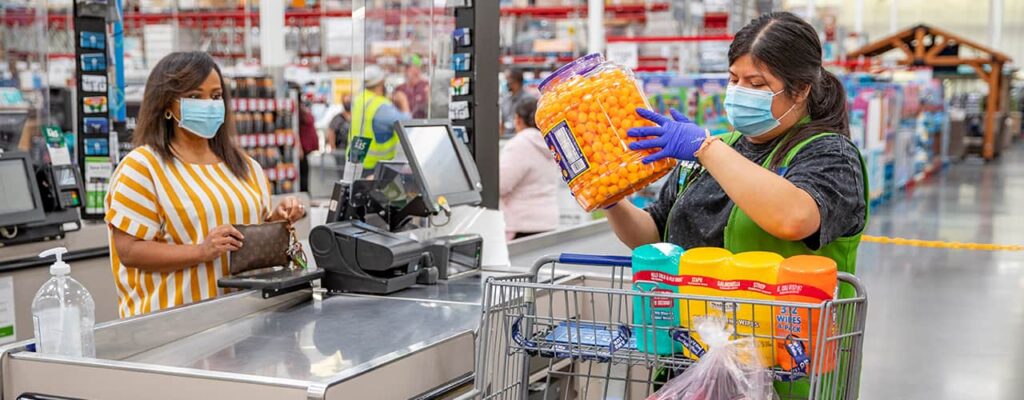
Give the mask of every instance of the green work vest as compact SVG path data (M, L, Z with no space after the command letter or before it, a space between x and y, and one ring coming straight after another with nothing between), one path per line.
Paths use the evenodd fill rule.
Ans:
M351 114L352 122L348 138L349 147L351 147L354 137L364 137L370 139L371 143L363 163L364 169L369 170L374 168L380 160L390 160L395 157L398 140L397 135L393 135L387 142L378 142L375 138L372 127L374 117L381 106L392 103L386 97L378 95L368 90L365 90L353 100Z
M753 251L768 251L777 253L786 258L797 255L817 255L831 258L836 262L839 271L855 274L857 251L864 230L867 225L870 206L866 166L862 157L860 166L863 177L865 204L865 220L863 229L854 235L839 238L818 250L812 250L802 241L789 241L780 239L763 230L740 208L734 204L725 228L724 241L725 248L734 253ZM775 386L779 393L806 398L810 396L809 381L805 378L792 382L775 382ZM789 167L791 161L805 146L818 139L835 133L821 133L802 141L786 154L778 170L783 171ZM685 176L680 176L677 202L689 185L702 171L693 171ZM824 392L834 390L844 394L848 383L844 377L837 381L826 380ZM845 283L840 285L839 298L851 298L856 295L853 287ZM738 131L720 136L726 144L732 146L743 136ZM763 168L768 168L779 149L780 141L762 164ZM841 367L828 374L846 375L846 369ZM845 366L846 360L838 362ZM842 354L843 359L849 355ZM808 120L800 121L805 124Z
M787 258L796 255L816 255L828 257L836 261L839 271L855 274L857 252L863 231L867 225L869 201L867 174L863 158L860 165L863 176L865 203L865 219L864 228L855 235L839 238L817 250L810 249L803 241L789 241L777 238L759 227L743 210L734 205L725 228L724 247L734 253L753 251L768 251L777 253ZM780 171L788 168L792 160L806 145L820 138L835 133L822 133L803 140L787 153L780 167ZM720 136L724 142L732 147L742 136L738 131ZM685 195L685 190L694 179L680 176L679 196ZM843 284L840 291L840 298L854 297L854 290L849 285ZM776 146L761 166L768 169L780 145ZM701 172L694 171L690 173L698 176ZM668 229L666 226L666 238Z

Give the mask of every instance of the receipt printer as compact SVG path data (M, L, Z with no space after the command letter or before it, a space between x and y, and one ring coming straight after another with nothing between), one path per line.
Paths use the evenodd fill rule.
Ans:
M343 221L330 223L313 228L309 237L310 247L318 267L324 269L326 274L322 283L326 290L333 292L351 292L377 294L388 294L414 285L421 273L426 273L423 263L426 254L426 247L419 242L359 221Z
M331 292L348 292L378 294L389 294L417 284L434 284L438 280L480 268L482 243L479 235L461 235L440 237L423 242L399 235L360 221L351 220L330 223L313 228L309 237L310 248L318 266L326 272L322 282L324 288Z

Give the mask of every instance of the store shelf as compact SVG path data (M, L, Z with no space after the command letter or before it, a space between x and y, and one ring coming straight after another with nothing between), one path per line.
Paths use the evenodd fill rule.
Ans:
M31 51L9 50L5 50L5 55L10 57L13 59L41 58L44 54L47 58L52 59L71 58L70 59L76 58L74 53L46 53Z
M734 40L732 35L693 35L691 36L654 36L632 37L606 37L606 43L663 43L686 42L730 41Z
M578 57L570 56L526 56L522 55L516 56L504 55L500 57L503 64L538 64L561 63L568 63ZM666 62L669 60L665 57L649 56L642 56L637 59L641 62Z
M587 15L587 6L585 5L550 7L502 7L500 11L501 16L529 16L549 18L565 18L583 16ZM609 5L605 6L605 13L614 16L619 17L630 14L642 14L648 12L666 11L670 9L668 3L649 3L651 4L633 5Z
M243 10L220 10L216 11L189 11L174 13L167 12L155 13L143 13L133 12L125 13L124 18L126 22L143 23L157 23L169 21L176 19L180 21L217 21L224 25L228 21L233 21L237 23L243 23L246 16L255 24L259 23L259 11L253 11L247 12ZM351 17L351 10L291 10L285 12L285 21L287 26L293 21L317 20L322 17ZM7 10L3 18L4 23L10 25L21 25L35 22L34 12L11 11ZM65 12L57 14L48 14L47 19L50 24L59 25L68 23L69 14Z

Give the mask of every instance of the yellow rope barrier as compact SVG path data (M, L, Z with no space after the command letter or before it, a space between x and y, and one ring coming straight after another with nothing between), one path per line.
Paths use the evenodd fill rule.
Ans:
M1005 245L976 243L954 242L924 240L863 235L862 242L921 247L971 250L988 251L1024 251L1024 246L1020 245Z

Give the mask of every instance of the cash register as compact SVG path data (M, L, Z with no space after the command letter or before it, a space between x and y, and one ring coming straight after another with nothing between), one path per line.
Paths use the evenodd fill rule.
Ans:
M29 154L18 151L18 146L27 117L27 111L0 111L0 246L62 238L67 232L81 228L78 209L82 204L81 194L82 190L78 170L72 165L36 165Z
M408 230L448 224L452 217L452 206L479 204L482 186L476 165L464 143L455 136L449 122L442 120L414 120L395 123L401 150L395 160L379 162L368 178L338 181L335 185L328 213L327 223L312 229L309 239L310 248L318 266L326 271L321 285L330 292L348 292L386 294L398 291L418 283L428 284L480 268L483 239L478 235L458 235L419 240L407 234Z

